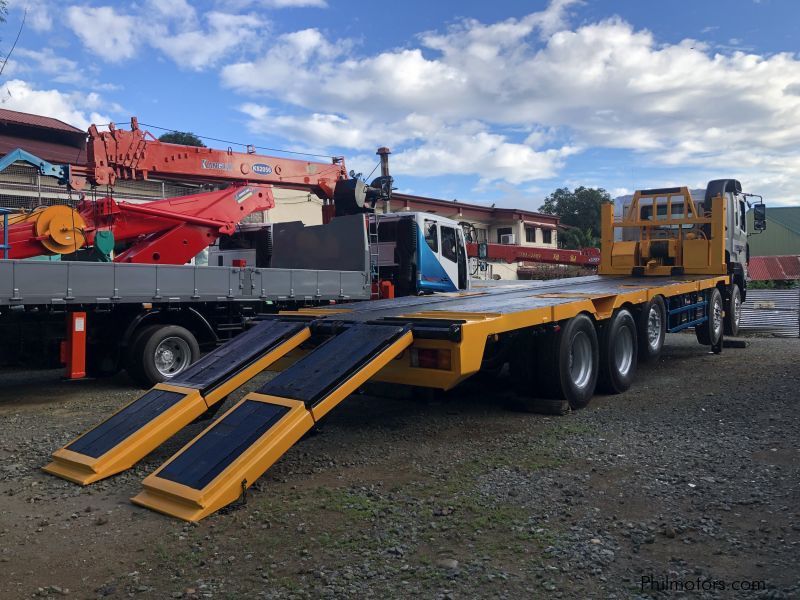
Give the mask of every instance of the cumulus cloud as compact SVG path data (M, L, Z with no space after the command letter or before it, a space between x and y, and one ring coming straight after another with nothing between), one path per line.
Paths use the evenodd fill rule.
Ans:
M162 25L155 28L154 33L149 39L152 46L161 50L178 65L197 70L214 65L224 58L227 53L236 48L240 48L256 42L258 29L264 25L260 18L250 15L235 15L217 12L210 12L205 15L206 28L192 28L170 35L168 26Z
M219 3L229 9L237 9L248 8L253 6L271 9L300 8L312 7L317 8L327 8L327 0L223 0Z
M108 62L119 62L133 57L136 53L139 39L136 33L136 21L133 17L119 13L112 7L71 6L66 10L67 24L80 39L87 48Z
M39 89L24 80L14 79L4 83L0 89L0 106L7 109L42 115L58 119L81 129L86 129L92 123L107 123L112 120L101 111L119 109L115 105L105 102L101 96L96 93L67 93L54 89Z
M157 49L179 66L194 70L199 70L214 66L236 49L258 47L259 33L263 33L267 23L255 15L208 11L199 16L194 7L185 0L166 2L150 0L141 5L134 5L129 13L111 6L71 6L66 10L68 27L80 38L86 48L106 62L117 63L131 59L137 55L141 47L146 46Z
M257 58L231 64L222 69L223 84L239 92L291 104L289 115L247 113L255 129L276 129L292 139L312 138L316 144L364 149L383 130L390 143L405 145L393 158L428 175L471 171L483 178L487 169L513 183L554 175L569 155L589 147L624 149L638 154L644 162L656 165L684 165L718 176L728 173L750 175L775 185L782 180L781 169L796 167L800 149L800 61L792 52L764 55L738 50L724 51L695 39L669 44L617 17L570 27L567 19L572 0L555 0L545 11L489 24L463 19L444 31L421 33L416 45L364 55L353 40L331 39L315 28L280 36ZM521 137L507 134L510 130L528 132ZM413 114L427 119L408 122Z
M36 31L48 31L52 29L55 3L50 0L8 0L7 7L10 12L26 12L26 25Z

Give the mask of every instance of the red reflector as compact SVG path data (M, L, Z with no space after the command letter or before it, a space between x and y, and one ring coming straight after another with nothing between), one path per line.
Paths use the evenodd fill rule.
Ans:
M245 267L246 265L246 259L232 259L231 263L233 267Z
M445 370L451 370L451 354L450 350L431 349L421 348L416 349L412 348L410 351L410 362L412 367Z

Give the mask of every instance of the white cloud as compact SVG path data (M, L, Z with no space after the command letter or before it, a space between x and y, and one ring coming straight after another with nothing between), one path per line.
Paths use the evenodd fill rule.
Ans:
M97 93L65 93L55 89L37 89L26 81L16 79L5 82L0 89L0 107L59 119L80 129L86 129L92 123L107 123L112 119L99 111L119 108L107 103Z
M67 22L69 26L87 48L109 62L120 62L133 57L136 53L139 37L139 31L136 21L133 17L119 13L112 7L72 6L66 9Z
M9 12L17 12L21 13L26 12L26 25L38 32L49 31L52 29L53 21L52 17L55 12L55 5L49 0L9 0L8 5Z
M667 44L617 17L570 28L565 17L573 2L556 0L545 11L489 24L467 19L442 32L426 32L419 36L419 45L360 56L353 40L330 39L314 28L278 37L259 58L230 64L221 71L224 84L242 93L270 98L292 105L288 116L270 113L269 122L293 140L311 137L316 144L363 148L381 134L406 146L393 158L428 174L471 171L483 178L488 169L510 182L554 175L566 156L584 147L616 148L640 153L642 164L683 166L694 171L714 169L713 177L731 174L765 181L776 191L783 170L797 164L800 146L800 59L790 53L763 55L740 51L718 51L695 39ZM411 115L424 115L428 120L413 131L408 120ZM502 131L524 129L530 135L519 142ZM465 123L471 123L474 131L464 132ZM473 156L483 157L488 163L473 160Z
M228 9L237 10L254 6L272 9L299 8L313 7L314 8L326 8L328 5L326 0L222 0L219 4Z
M147 0L143 5L133 4L131 12L126 12L110 6L93 7L87 6L71 6L66 10L68 26L81 40L86 48L107 62L116 63L132 59L144 45L155 48L181 67L196 70L212 67L232 52L241 48L256 49L267 25L262 19L254 15L225 13L216 11L204 12L201 18L193 6L185 0L170 2Z
M163 25L154 29L154 35L149 38L152 45L161 50L178 65L197 70L217 64L230 50L254 44L257 40L257 30L263 26L262 20L250 15L234 15L216 12L211 12L204 15L208 25L207 29L192 29L170 35L168 27Z

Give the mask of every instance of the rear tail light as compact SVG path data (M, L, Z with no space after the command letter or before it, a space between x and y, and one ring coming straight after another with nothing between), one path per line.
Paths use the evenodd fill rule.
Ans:
M419 368L446 370L451 370L451 351L443 349L412 348L410 351L410 363L412 367Z

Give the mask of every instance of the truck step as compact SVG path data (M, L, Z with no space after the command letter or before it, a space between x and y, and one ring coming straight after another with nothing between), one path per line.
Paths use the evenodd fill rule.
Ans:
M184 372L168 382L159 384L97 426L54 453L52 462L43 467L45 471L81 485L85 485L128 469L170 437L239 387L310 337L310 330L302 324L273 321L264 321L240 336L203 357Z
M256 480L325 415L387 364L412 343L413 334L405 326L361 324L351 327L328 340L255 392L249 394L143 481L144 490L132 499L134 503L188 521L197 521L233 502Z

